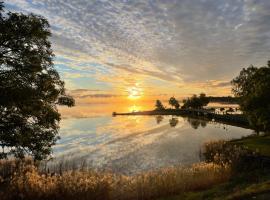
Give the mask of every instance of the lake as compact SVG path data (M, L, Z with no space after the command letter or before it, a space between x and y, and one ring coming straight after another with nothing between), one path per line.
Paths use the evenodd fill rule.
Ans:
M73 116L64 117L60 125L60 134L61 138L54 147L54 156L56 160L68 159L77 162L86 162L94 168L104 170L104 169L127 174L140 172L146 170L175 165L189 165L200 161L200 150L204 142L215 140L226 140L234 138L240 138L252 134L253 130L213 122L209 122L202 120L172 116L121 116L113 117L108 113L85 116L83 117Z

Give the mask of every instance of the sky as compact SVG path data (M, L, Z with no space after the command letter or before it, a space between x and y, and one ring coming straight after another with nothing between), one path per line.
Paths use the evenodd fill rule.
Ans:
M39 14L47 18L51 26L52 35L51 40L55 56L54 63L62 78L66 82L66 87L71 94L85 102L89 99L103 99L121 97L132 100L171 96L184 97L204 92L208 95L218 96L231 95L230 81L236 76L243 67L247 67L251 64L262 67L270 57L270 0L7 0L4 4L8 10L18 12Z

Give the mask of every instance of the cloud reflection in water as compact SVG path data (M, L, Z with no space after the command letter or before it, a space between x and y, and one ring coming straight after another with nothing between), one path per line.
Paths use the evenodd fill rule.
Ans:
M70 159L80 162L83 160L92 164L94 168L111 170L124 173L130 173L177 164L187 165L196 162L200 161L199 153L201 145L206 141L213 140L236 138L251 134L251 130L226 125L225 130L223 125L212 123L206 124L203 120L187 119L180 117L162 116L162 118L157 116L121 116L117 117L105 116L100 117L84 118L72 118L64 119L61 124L61 139L54 148L54 153L56 160L61 158Z

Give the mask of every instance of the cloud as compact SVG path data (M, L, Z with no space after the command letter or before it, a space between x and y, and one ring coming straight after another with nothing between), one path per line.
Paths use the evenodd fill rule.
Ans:
M112 84L114 88L120 88L118 84L122 82L126 85L133 84L138 81L147 82L147 78L184 85L190 88L198 83L203 83L205 87L220 88L227 87L228 83L213 84L206 80L230 80L238 73L241 68L250 64L263 65L269 57L270 41L270 0L178 0L164 1L138 0L134 1L114 0L107 1L103 0L92 1L86 0L46 0L42 1L34 0L30 1L24 0L11 0L6 3L9 9L24 12L32 12L43 15L48 18L51 25L53 34L52 39L54 51L56 52L56 62L64 67L60 68L68 81L77 78L87 78ZM144 87L154 87L152 84ZM62 60L57 58L66 58Z
M94 94L90 95L85 95L78 97L81 98L106 98L119 97L120 95L105 94Z
M107 93L109 92L107 91L96 89L75 89L73 90L68 90L68 93L74 97L74 98L79 99L96 98L108 98L117 97L121 97L122 95L115 94L111 93Z

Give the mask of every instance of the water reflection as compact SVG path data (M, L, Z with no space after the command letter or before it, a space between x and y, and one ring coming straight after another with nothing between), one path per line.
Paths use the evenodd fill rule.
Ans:
M119 116L115 117L108 116L104 117L76 118L62 119L60 133L61 137L54 149L54 155L57 160L67 158L80 162L83 160L92 163L93 167L99 169L109 169L116 172L127 173L133 173L145 170L179 164L185 165L200 161L199 152L202 144L210 140L238 138L251 134L251 130L221 124L214 122L209 122L199 119L185 118L178 116Z
M164 117L162 115L158 115L157 117L156 115L156 123L159 124L163 121Z
M204 128L206 127L208 122L205 120L198 119L192 118L187 118L188 123L190 124L193 129L198 129L200 127Z
M208 121L206 120L193 118L187 117L186 119L190 126L194 129L198 129L200 127L205 128L207 125ZM179 117L180 118L182 117L172 116L173 117L169 118L169 123L170 127L176 127L179 121ZM165 116L159 115L157 116L155 116L157 125L161 123L163 121L164 117Z
M171 117L173 118L169 119L169 123L171 127L176 127L176 126L178 123L178 118L176 117Z

